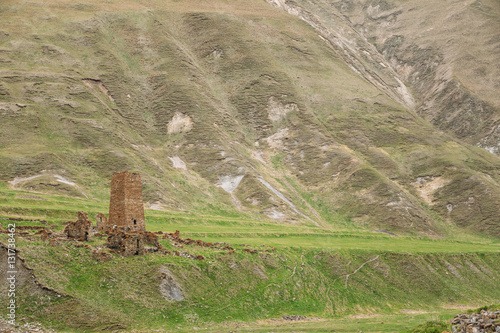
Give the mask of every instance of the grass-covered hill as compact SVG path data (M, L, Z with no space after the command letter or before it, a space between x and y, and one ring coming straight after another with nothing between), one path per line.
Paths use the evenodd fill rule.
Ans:
M441 129L456 136L469 143L480 146L497 155L500 151L500 100L498 92L500 85L500 69L498 62L500 55L500 5L496 0L435 2L431 0L361 0L357 1L341 0L332 1L316 0L267 0L273 5L303 19L320 31L343 55L344 59L362 75L401 103L415 109L417 113Z
M469 232L499 235L500 158L442 132L412 110L410 101L419 102L419 93L407 82L397 83L391 73L377 73L366 64L364 73L348 62L358 63L332 42L330 34L262 1L147 1L26 2L9 0L1 3L0 60L0 109L2 120L0 136L0 179L15 188L107 201L111 172L126 169L138 171L143 175L145 199L153 208L219 214L236 214L284 223L379 229L398 233L445 236L454 225ZM371 48L356 50L369 53Z
M449 320L461 309L499 302L500 162L498 155L498 4L493 1L450 1L434 7L431 1L213 0L3 1L0 7L0 244L7 244L6 227L15 220L16 226L46 227L57 233L82 210L91 217L108 211L110 179L114 171L130 170L142 173L147 231L175 232L185 237L232 247L235 252L193 244L180 247L166 238L159 241L170 254L158 252L126 258L108 251L104 234L87 243L54 238L22 228L16 236L19 251L18 318L60 331L191 331L310 332L397 332L431 320ZM6 266L6 251L0 246L0 266ZM0 279L5 280L6 271L0 268ZM0 303L7 294L1 289ZM470 24L458 24L464 17Z
M449 240L420 237L399 236L355 230L336 231L314 226L290 226L244 218L146 210L147 230L170 232L181 230L179 236L222 245L213 249L195 244L181 246L167 238L159 241L165 251L124 258L105 247L106 237L96 236L89 242L69 241L63 237L45 238L36 230L25 230L22 226L49 227L58 233L64 228L63 221L75 218L74 211L81 208L91 216L107 207L93 200L32 194L24 191L15 191L0 187L0 199L9 216L16 216L28 211L35 216L45 217L45 221L25 221L0 220L3 230L15 222L19 233L15 240L18 249L16 290L17 323L41 323L45 329L52 329L58 332L132 331L189 332L200 330L211 332L329 332L333 329L342 332L398 332L432 320L448 320L465 309L498 302L500 295L498 285L500 266L500 248L498 240L462 235L461 239ZM0 266L7 267L6 246L8 235L0 233ZM0 302L7 302L7 284L1 284ZM0 279L7 279L7 270L0 270ZM291 321L283 318L300 317L299 321ZM231 252L221 246L231 246Z

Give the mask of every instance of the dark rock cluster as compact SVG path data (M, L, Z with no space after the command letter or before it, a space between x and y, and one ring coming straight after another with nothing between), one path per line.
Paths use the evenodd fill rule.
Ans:
M164 233L162 239L169 239L173 242L174 246L182 248L184 247L181 245L190 245L194 244L201 247L216 248L229 251L230 253L234 252L234 248L228 245L230 244L215 243L205 242L201 240L196 240L188 238L184 239L180 237L180 233L177 229L174 233Z
M500 333L500 310L494 311L481 310L481 313L469 314L471 315L463 314L458 315L451 321L452 327L452 333Z
M307 316L295 315L286 315L288 316L283 316L282 319L288 321L297 321L306 320L307 318Z

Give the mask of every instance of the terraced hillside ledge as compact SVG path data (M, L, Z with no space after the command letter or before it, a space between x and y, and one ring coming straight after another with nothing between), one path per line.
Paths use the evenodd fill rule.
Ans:
M73 331L119 327L130 329L169 328L180 326L185 328L219 324L228 321L246 322L292 314L301 314L309 317L332 318L365 311L382 313L407 309L437 307L443 304L461 304L473 301L492 302L500 297L498 291L499 253L400 253L380 251L352 250L331 251L311 248L307 249L230 244L235 250L231 252L198 246L196 242L181 249L175 248L173 241L161 240L163 248L173 250L171 255L159 252L133 257L122 257L113 253L104 261L92 254L103 250L103 240L84 243L72 241L51 245L35 236L19 238L20 255L31 268L38 283L58 292L60 298L37 292L39 287L25 287L19 294L19 315L42 323L48 327ZM203 256L204 260L174 255L174 251ZM146 313L148 320L143 320Z

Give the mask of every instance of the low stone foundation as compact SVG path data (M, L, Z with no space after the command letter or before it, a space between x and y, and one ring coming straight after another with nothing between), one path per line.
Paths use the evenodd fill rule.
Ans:
M145 245L149 244L154 246L158 249L161 249L161 245L159 244L157 235L153 233L145 231L131 231L126 228L121 228L114 231L108 232L107 247L124 256L142 255L146 253Z
M86 214L84 212L78 211L78 217L77 221L73 221L68 223L65 228L64 231L68 238L76 239L82 241L91 241L93 234L93 227L92 222L88 219Z

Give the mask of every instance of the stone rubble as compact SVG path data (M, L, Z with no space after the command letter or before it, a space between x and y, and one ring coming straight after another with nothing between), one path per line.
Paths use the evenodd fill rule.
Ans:
M307 318L307 316L295 315L286 315L288 316L283 316L282 319L288 321L297 321L306 320Z
M194 244L201 247L216 248L220 249L234 252L234 248L228 245L225 245L221 243L215 243L205 242L201 240L196 240L188 238L184 239L180 237L180 233L177 229L174 233L164 233L161 239L170 239L173 243L173 245L182 248L182 245L190 245Z
M481 310L481 313L469 314L471 315L463 314L458 315L451 321L452 327L452 333L500 333L500 310L494 311Z
M104 231L107 225L108 225L108 221L107 217L103 214L102 213L98 213L96 216L96 227L95 227L97 231Z
M145 245L150 244L154 246L156 250L161 250L161 245L158 240L158 237L153 233L145 231L131 231L126 228L122 228L108 232L107 247L124 256L143 255L146 253Z
M91 241L93 234L93 227L92 222L88 219L86 214L80 210L78 213L78 217L77 221L73 221L68 223L64 229L64 233L70 238L79 240L84 241Z

